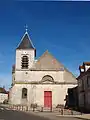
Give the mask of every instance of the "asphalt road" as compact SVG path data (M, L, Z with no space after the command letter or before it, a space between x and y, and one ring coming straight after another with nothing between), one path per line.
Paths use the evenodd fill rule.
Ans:
M49 118L46 118L44 114L40 116L34 115L36 114L22 112L20 111L11 110L5 107L0 107L0 120L73 120L71 119L73 118L69 118L57 117L53 114L49 115L49 113L47 117ZM78 120L80 119L74 118L73 119L74 120Z

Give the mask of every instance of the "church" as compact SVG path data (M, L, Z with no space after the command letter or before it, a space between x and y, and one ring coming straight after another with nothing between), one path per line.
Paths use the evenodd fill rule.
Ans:
M23 36L20 43L19 44L16 48L15 65L13 65L12 70L12 85L10 89L9 96L9 102L10 104L19 105L25 105L38 104L36 105L50 108L48 107L54 107L58 105L65 105L65 96L66 98L68 88L72 88L76 86L77 86L77 81L74 75L66 68L47 50L44 52L42 56L37 59L36 58L36 50L34 45L33 44L27 31L26 31Z

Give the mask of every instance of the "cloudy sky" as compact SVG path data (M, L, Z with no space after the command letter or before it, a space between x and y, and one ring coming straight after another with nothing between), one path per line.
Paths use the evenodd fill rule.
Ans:
M90 53L89 55L90 45L90 2L22 2L18 1L16 2L0 2L0 86L6 85L4 87L9 88L11 84L11 80L12 76L11 75L12 65L14 64L15 60L15 50L22 37L25 32L25 26L27 23L28 27L28 31L33 43L37 50L37 58L41 56L47 49L67 68L75 75L77 76L79 73L78 68L80 64L84 61L90 61Z

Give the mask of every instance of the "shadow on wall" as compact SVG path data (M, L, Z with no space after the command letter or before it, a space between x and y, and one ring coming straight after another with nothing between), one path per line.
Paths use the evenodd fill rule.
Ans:
M78 107L78 87L77 86L73 88L68 88L68 92L67 90L68 95L66 95L65 102L66 100L65 107L66 109L70 109L79 110Z
M67 90L68 94L69 95L66 95L65 101L66 101L65 105L65 109L69 109L77 111L83 113L90 113L90 110L85 109L84 107L80 108L79 109L78 96L78 86L77 86L73 88L68 88L68 92Z

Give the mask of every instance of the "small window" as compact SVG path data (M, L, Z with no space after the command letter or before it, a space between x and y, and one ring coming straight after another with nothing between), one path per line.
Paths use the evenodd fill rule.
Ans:
M22 59L22 69L28 69L28 63L29 59L28 61L28 56L23 56Z
M27 98L27 88L23 88L22 91L22 98L25 99Z

